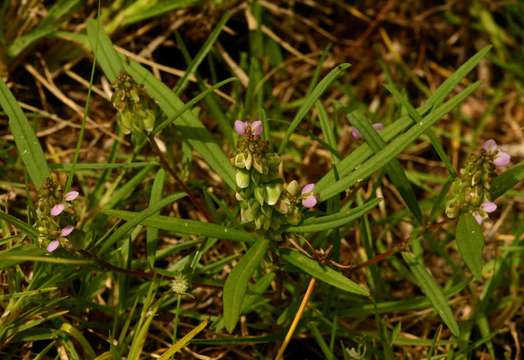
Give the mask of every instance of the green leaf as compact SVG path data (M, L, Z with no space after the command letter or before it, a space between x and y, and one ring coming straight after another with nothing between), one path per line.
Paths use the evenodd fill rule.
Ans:
M415 255L409 252L402 252L403 257L417 281L418 285L427 297L433 306L435 310L454 335L458 337L460 334L460 329L454 317L445 295L431 274L419 260L415 256Z
M213 31L208 35L205 42L191 62L184 73L184 75L178 81L174 90L175 94L179 96L185 88L188 82L190 76L193 75L200 64L212 48L217 39L225 25L231 16L231 12L226 12L222 17L215 27Z
M479 82L470 85L454 97L424 117L421 122L413 126L404 133L399 135L380 151L373 156L347 176L319 191L319 196L321 201L328 199L345 190L359 181L365 179L376 171L380 169L394 158L438 120L461 103L467 97L480 86Z
M101 66L104 73L112 84L115 82L119 74L124 71L123 60L121 56L114 50L111 40L100 26L98 21L90 18L87 22L87 35L91 48L96 55L97 63Z
M3 80L0 79L0 106L9 118L9 127L12 133L20 156L30 177L36 188L40 188L44 183L49 174L48 166L43 152L38 140L25 115L19 106L15 98Z
M104 253L116 242L121 239L129 233L132 229L141 224L143 224L146 219L154 215L164 207L178 200L187 195L184 193L175 193L153 204L153 205L142 211L135 216L126 223L118 228L111 236L104 241L99 253Z
M202 222L193 220L181 219L168 216L155 215L145 219L141 224L157 228L163 230L169 231L176 234L185 235L197 235L210 237L214 238L244 242L254 242L257 236L242 230L236 229L221 225ZM126 220L130 220L135 217L138 213L129 211L117 210L102 210L105 214Z
M291 135L302 120L311 108L324 92L338 76L340 76L351 64L344 63L339 65L330 71L318 84L310 93L306 95L302 105L295 116L288 128L286 132L279 148L277 152L281 153L286 145Z
M110 169L127 169L134 168L143 167L151 165L159 165L155 162L130 162L128 163L77 163L75 166L75 171L103 170ZM61 171L65 171L69 172L73 168L73 164L49 164L49 167L54 170Z
M524 162L522 162L514 166L513 166L495 178L492 182L490 190L491 195L492 199L496 199L511 189L521 181L524 180Z
M442 102L460 82L487 54L492 46L488 46L481 50L462 65L447 79L442 83L430 98L426 101L427 102L416 110L421 114L425 114L433 108L437 108ZM336 167L336 172L340 177L344 177L361 164L372 155L372 151L367 144L363 144L342 160ZM385 142L388 142L395 138L403 131L413 123L409 116L403 116L385 128L381 135ZM330 186L337 180L334 168L317 182L316 187L318 192Z
M40 39L52 33L60 27L62 20L69 13L82 1L79 0L58 0L47 12L47 16L35 27L29 32L16 38L9 46L7 50L7 55L12 58L16 57L31 45Z
M229 333L233 331L237 323L240 316L241 308L247 288L247 285L251 277L265 256L269 246L269 239L260 238L251 247L240 260L228 277L224 285L223 292L223 302L224 324Z
M302 225L292 226L286 229L285 232L306 233L328 230L345 225L364 215L373 209L382 199L378 198L375 198L364 204L355 208L348 210L343 210L335 214L319 217L306 219Z
M481 226L477 222L471 213L467 212L463 212L459 217L456 229L456 242L458 250L469 269L471 270L477 280L481 280L482 268L482 254L485 240L483 234Z
M281 249L279 252L280 256L283 260L305 272L319 280L344 291L359 295L369 296L369 291L351 280L339 272L327 266L321 264L317 261L310 258L297 251L286 249Z
M171 346L160 356L159 360L168 360L181 349L187 346L187 344L207 326L207 320L203 320L200 324Z
M38 237L38 231L30 225L15 217L4 212L0 211L0 219L4 220L9 223L13 225L23 232L35 241Z
M422 223L422 213L417 200L414 190L405 173L398 159L393 158L390 163L384 164L384 168L394 186L396 187L404 201L419 223ZM372 150L376 153L383 149L386 145L386 143L372 126L361 111L354 111L347 116L347 117L351 124L357 128L366 142L367 142Z
M147 259L150 267L154 269L155 257L157 246L158 234L159 230L155 228L149 227L147 229L146 241ZM157 203L161 201L165 180L165 171L161 168L157 173L155 177L153 185L151 191L149 205L150 207Z

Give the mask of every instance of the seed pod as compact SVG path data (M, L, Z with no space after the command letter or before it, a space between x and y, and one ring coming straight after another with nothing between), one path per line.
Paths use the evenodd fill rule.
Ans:
M250 177L248 172L241 170L237 170L235 178L236 179L236 183L239 188L243 189L248 187L250 182Z
M268 205L272 206L276 204L279 199L280 195L282 191L281 183L278 183L274 184L266 185L267 201Z

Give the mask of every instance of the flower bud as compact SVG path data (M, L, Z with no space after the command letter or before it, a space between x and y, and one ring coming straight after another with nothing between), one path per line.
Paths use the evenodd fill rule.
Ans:
M250 177L248 172L241 170L237 170L235 178L236 179L236 183L238 187L243 189L248 187L250 182Z

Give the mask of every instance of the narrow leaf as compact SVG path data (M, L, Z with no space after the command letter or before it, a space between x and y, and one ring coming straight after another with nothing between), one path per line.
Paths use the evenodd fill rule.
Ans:
M147 259L150 267L154 268L156 250L159 230L155 228L147 227L146 242ZM161 201L165 180L165 171L161 168L156 175L153 184L151 191L149 205L150 207L157 203ZM159 214L157 212L155 215Z
M0 106L9 118L9 127L12 133L20 156L30 177L36 188L40 188L44 183L49 174L48 166L42 149L36 136L25 115L19 106L15 98L3 80L0 79Z
M382 199L376 198L358 207L348 210L343 210L335 214L325 216L316 218L310 218L304 221L304 224L296 226L292 226L286 229L286 232L307 233L328 230L345 225L361 217L373 209Z
M405 173L398 159L392 159L391 161L383 166L393 184L397 189L410 210L418 221L420 224L422 221L422 213L417 200L414 190ZM376 153L383 149L387 145L382 138L366 119L363 113L359 111L354 111L347 116L352 125L358 128L363 138L369 145L372 150Z
M457 106L467 97L480 86L479 82L470 85L457 95L429 114L419 123L413 126L404 133L399 135L379 152L352 172L352 173L320 191L320 201L325 200L345 190L359 181L365 179L373 173L381 168L395 157L423 133L439 119Z
M493 180L490 190L492 198L495 199L499 197L511 189L520 182L524 180L524 162L523 162L511 167Z
M409 252L403 252L402 255L404 259L417 281L418 285L427 297L433 306L435 310L444 322L455 336L459 336L460 330L458 325L454 317L445 295L431 274L419 260L415 256L415 255Z
M256 235L247 232L242 230L236 229L221 225L202 222L193 220L181 219L168 216L154 215L144 220L141 224L183 235L197 235L211 237L220 239L244 242L252 242L256 239ZM120 210L103 210L105 214L126 220L130 220L135 217L139 213Z
M207 326L207 320L204 320L196 327L170 347L168 349L165 353L163 353L159 360L168 360L175 354L183 348L197 335Z
M251 277L265 256L269 246L269 240L260 238L256 241L254 245L250 248L240 260L228 277L224 285L223 294L224 325L229 332L233 331L237 323L240 316L241 308L247 288L248 283Z
M100 250L100 253L103 253L109 249L114 243L121 239L125 236L134 228L138 225L142 224L148 217L152 216L166 206L177 200L187 195L184 193L177 193L171 195L166 198L159 201L153 204L153 205L142 211L135 216L126 223L118 228L110 237L105 240Z
M477 280L481 280L482 266L482 253L484 245L484 238L481 226L477 222L471 213L467 212L463 212L459 217L456 229L456 241L457 247L463 259L468 267L472 272Z
M281 153L285 147L291 135L302 120L311 108L324 92L338 76L340 76L351 64L344 63L339 65L329 72L313 89L311 93L307 94L302 105L295 116L288 128L279 148L278 152Z
M319 280L344 291L356 294L358 295L369 296L369 291L351 280L339 272L327 266L321 264L317 261L310 258L297 251L287 249L283 249L279 251L280 256L283 260L305 272Z

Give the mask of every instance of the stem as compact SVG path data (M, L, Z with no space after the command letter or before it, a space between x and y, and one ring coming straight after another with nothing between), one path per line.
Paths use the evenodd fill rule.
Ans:
M177 296L177 303L174 321L174 326L172 343L176 342L177 338L177 334L179 319L180 308L181 302L181 296L179 293Z
M186 192L191 201L205 217L207 221L211 222L212 219L207 210L197 198L195 198L191 191L183 181L179 177L175 170L172 168L154 139L148 136L147 138L152 146L154 151L158 157L163 168L172 176L175 181L181 188L185 192Z
M307 304L312 294L316 284L316 278L311 278L303 298L299 308L287 333L283 343L280 347L275 360L282 360L285 351L293 335L304 312Z

